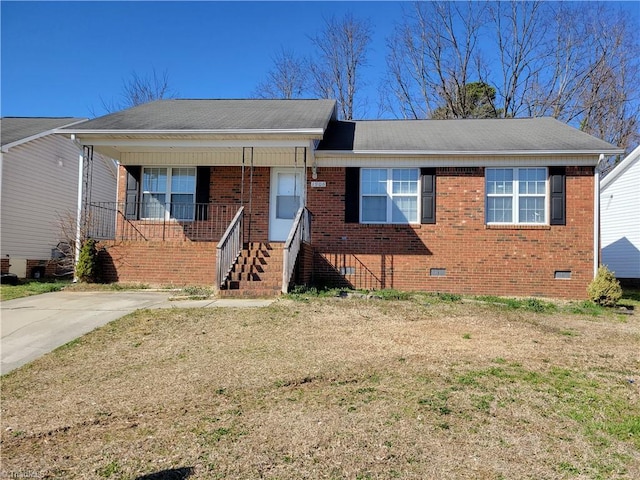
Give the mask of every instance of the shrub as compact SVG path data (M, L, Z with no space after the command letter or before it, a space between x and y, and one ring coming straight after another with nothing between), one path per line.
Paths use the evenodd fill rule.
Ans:
M96 243L94 239L89 239L84 242L80 251L79 259L76 268L76 278L81 282L92 283L96 281L97 273L97 253Z
M604 265L599 268L596 276L588 287L587 291L590 299L600 305L610 307L616 306L622 295L622 290L619 281L615 278L613 273Z

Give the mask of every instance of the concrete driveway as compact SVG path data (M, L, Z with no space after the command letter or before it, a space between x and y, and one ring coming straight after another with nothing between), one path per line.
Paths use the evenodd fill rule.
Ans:
M0 339L1 357L0 373L5 374L107 323L138 309L163 308L193 308L233 306L238 307L259 307L269 305L274 300L247 300L225 299L170 301L172 292L140 291L106 292L55 292L0 302L1 341Z

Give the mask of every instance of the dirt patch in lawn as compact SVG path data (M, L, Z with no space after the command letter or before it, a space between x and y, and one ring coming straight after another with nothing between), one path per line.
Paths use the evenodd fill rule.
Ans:
M480 303L365 300L343 299L281 300L263 309L181 309L137 312L110 324L2 378L2 476L29 474L44 478L148 478L233 479L264 478L406 479L449 478L467 479L640 478L640 326L637 316L521 312Z

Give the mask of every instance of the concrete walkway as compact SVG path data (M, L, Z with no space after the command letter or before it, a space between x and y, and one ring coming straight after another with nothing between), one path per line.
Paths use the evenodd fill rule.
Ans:
M169 301L174 292L138 291L106 292L55 292L0 302L0 313L1 337L0 343L1 355L0 373L5 374L107 323L139 309L170 308L251 307L262 307L271 304L275 299L222 299Z

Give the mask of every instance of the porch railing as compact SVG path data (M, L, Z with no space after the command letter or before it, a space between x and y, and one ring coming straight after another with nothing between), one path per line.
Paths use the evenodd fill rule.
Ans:
M171 202L167 203L147 202L102 202L90 204L86 210L84 226L87 236L100 240L178 240L219 241L238 209L238 205L230 205L207 203L185 203Z
M287 294L294 270L296 259L297 259L303 242L310 243L311 239L311 231L312 213L304 206L298 210L288 237L283 249L283 269L282 292Z
M216 258L216 289L221 288L226 281L237 259L241 253L243 242L243 227L244 207L240 207L217 245Z

